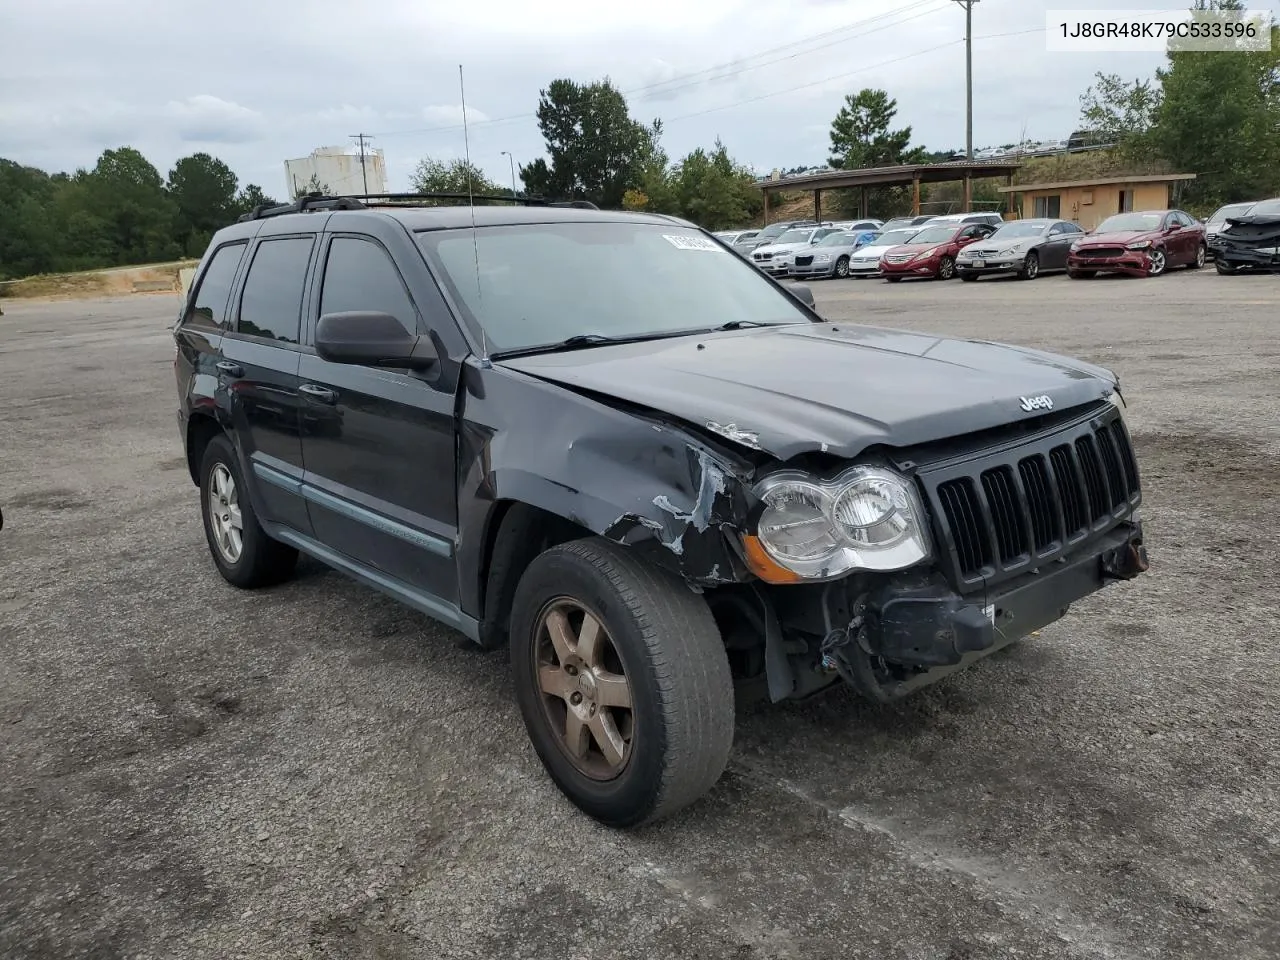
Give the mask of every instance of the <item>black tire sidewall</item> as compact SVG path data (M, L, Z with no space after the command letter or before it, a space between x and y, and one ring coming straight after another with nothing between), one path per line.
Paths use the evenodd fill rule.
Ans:
M225 579L236 585L245 585L250 581L258 552L262 549L266 538L253 510L235 449L225 436L219 436L211 440L206 449L201 463L200 506L204 530L211 557ZM242 549L238 560L233 564L228 562L217 547L212 528L209 507L210 477L217 464L226 466L235 483L242 520Z
M512 610L510 646L511 666L517 700L535 750L555 782L588 814L604 822L621 826L640 821L656 801L661 787L667 741L658 682L636 621L604 573L576 555L557 551L543 556L526 574L518 588ZM594 781L579 772L565 754L544 710L533 661L534 627L545 604L562 595L573 598L601 617L625 670L632 691L634 729L631 755L622 773L610 781Z
M1018 273L1019 279L1030 280L1035 279L1039 274L1039 260L1038 253L1034 251L1028 253L1024 263L1023 270Z
M955 273L954 259L948 255L945 255L940 259L937 278L944 280L954 277Z
M848 276L848 270L849 258L846 256L842 256L837 259L834 271L834 275L838 278L844 278ZM844 272L842 273L842 268Z

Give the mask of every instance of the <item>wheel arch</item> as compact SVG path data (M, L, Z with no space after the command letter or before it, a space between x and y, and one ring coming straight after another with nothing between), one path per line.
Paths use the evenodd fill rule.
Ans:
M200 466L209 443L217 436L226 434L225 429L216 417L210 414L195 412L188 417L186 425L185 450L189 474L194 485L198 487L200 483Z

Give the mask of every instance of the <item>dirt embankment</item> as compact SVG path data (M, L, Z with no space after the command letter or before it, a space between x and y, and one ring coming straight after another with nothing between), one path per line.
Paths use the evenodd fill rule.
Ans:
M168 263L61 274L40 275L15 281L0 283L0 298L45 299L72 299L106 297L147 293L170 293L181 292L189 282L190 272L198 261L190 260Z

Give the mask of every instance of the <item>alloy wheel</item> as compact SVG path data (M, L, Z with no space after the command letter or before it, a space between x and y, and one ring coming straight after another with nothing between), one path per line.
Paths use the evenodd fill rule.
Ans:
M208 507L215 544L223 558L229 564L238 563L243 550L243 517L238 501L238 492L235 480L230 471L223 463L216 463L211 474Z
M1148 276L1157 276L1163 273L1167 262L1165 253L1161 250L1152 250L1149 256L1149 261Z
M595 780L612 780L621 774L631 756L635 728L632 690L615 646L601 618L574 599L563 597L548 603L538 620L532 652L539 691L548 723L566 757L583 775Z
M954 261L949 256L944 256L940 262L938 270L938 278L945 280L950 279L954 274Z
M1025 277L1029 280L1034 279L1038 276L1039 268L1039 262L1038 257L1034 254L1030 254L1026 259L1024 268L1025 272Z
M835 270L836 277L845 278L849 276L849 270L848 259L842 258L836 261Z
M1196 268L1200 268L1203 267L1206 261L1206 248L1201 244L1197 249L1195 264Z

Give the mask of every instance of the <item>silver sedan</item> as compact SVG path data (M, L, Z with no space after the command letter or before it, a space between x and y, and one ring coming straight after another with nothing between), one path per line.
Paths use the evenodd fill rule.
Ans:
M849 275L850 258L858 247L863 232L840 232L828 235L811 248L795 253L788 269L788 276L796 278L822 278L831 277L844 278Z
M1019 279L1030 280L1044 272L1064 271L1071 244L1085 234L1073 221L1049 218L1011 221L1004 223L990 235L961 249L955 261L956 272L962 280L971 281L986 275L1016 275Z

